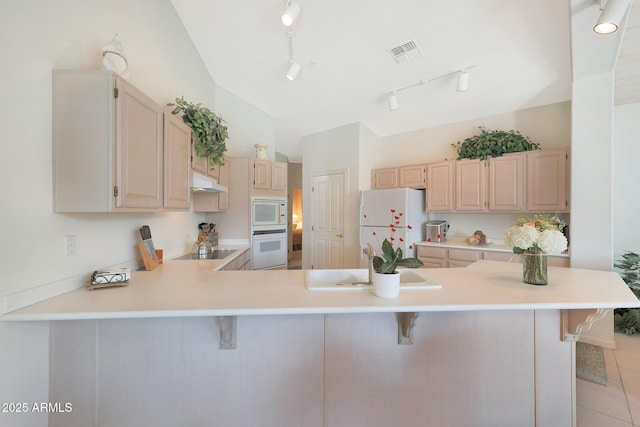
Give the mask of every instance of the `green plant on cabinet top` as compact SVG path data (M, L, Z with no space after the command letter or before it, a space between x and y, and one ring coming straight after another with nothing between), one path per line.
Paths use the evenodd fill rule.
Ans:
M175 103L169 103L168 106L174 106L173 114L183 113L183 121L190 126L194 133L194 143L196 154L200 157L211 159L210 166L212 170L215 165L224 165L223 156L227 149L225 142L228 137L228 129L224 119L199 103L195 104L186 101L183 97L175 99Z
M504 154L517 152L539 150L540 144L532 142L529 138L522 135L517 131L488 130L483 127L479 127L481 133L468 138L462 141L450 145L457 150L458 156L457 160L466 159L480 159L485 160L489 157L498 157Z

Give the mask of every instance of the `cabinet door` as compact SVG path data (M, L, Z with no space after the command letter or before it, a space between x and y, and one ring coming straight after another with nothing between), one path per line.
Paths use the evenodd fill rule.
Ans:
M228 159L224 156L224 165L218 165L219 170L218 183L225 186L229 187L229 168ZM218 201L218 211L224 211L229 208L229 193L217 193Z
M371 185L372 189L383 189L398 188L398 168L385 168L383 169L373 169L371 173L372 173L372 181Z
M195 142L196 144L195 138L192 138L191 159L191 165L192 169L197 171L208 176L209 170L208 158L204 158L199 156L198 155L195 148Z
M164 207L172 209L189 209L191 202L191 128L185 124L182 120L169 112L165 112L164 119Z
M427 165L427 210L432 211L453 211L453 205L454 161L446 161Z
M524 153L515 153L489 159L489 186L488 184L489 198L488 209L491 211L503 211L518 212L522 211L524 207L523 198Z
M399 187L406 187L420 189L426 188L426 180L427 178L426 165L418 165L414 166L407 166L399 168Z
M439 258L423 257L418 256L417 258L421 261L423 262L423 266L420 268L445 268L446 266L446 260L444 259Z
M527 186L526 207L528 211L538 211L555 212L568 210L567 185L567 168L568 156L566 150L552 150L548 151L532 151L526 153L527 161Z
M116 99L116 109L120 126L118 131L116 148L117 156L116 172L118 192L116 199L116 208L161 208L163 204L163 151L162 147L163 131L163 109L144 94L122 80L117 79L118 95Z
M478 159L462 160L456 162L456 185L455 210L460 211L484 211L486 203L486 162Z
M253 163L253 184L255 189L271 190L271 175L272 173L271 162L267 160L256 159L252 161Z
M286 192L287 188L287 164L282 162L273 162L271 166L271 189L275 191L281 191Z

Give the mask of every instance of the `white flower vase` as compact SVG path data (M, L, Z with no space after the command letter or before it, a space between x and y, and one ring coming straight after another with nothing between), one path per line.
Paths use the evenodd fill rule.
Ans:
M379 297L384 298L395 298L399 296L400 286L400 273L388 274L383 274L375 272L373 274L373 286L374 294Z

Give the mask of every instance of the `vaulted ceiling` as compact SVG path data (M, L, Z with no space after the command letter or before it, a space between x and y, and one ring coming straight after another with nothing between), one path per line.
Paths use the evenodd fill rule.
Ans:
M380 136L384 136L542 105L570 100L572 72L571 34L572 10L577 2L592 15L599 13L596 0L399 0L391 2L386 0L297 0L303 11L295 23L292 44L293 58L303 66L294 82L285 78L290 59L289 38L279 18L286 0L171 0L215 82L273 117L276 124L276 149L294 161L301 160L300 137L354 122L362 122ZM414 41L421 56L398 64L389 49ZM471 66L468 91L456 92L456 74L434 80L428 80ZM398 93L398 109L390 112L387 102L389 92L419 83L424 83Z

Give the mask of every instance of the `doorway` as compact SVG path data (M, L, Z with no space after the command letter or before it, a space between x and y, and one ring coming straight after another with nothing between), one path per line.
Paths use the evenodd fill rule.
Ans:
M289 269L300 269L302 264L302 252L303 248L302 243L303 229L302 194L302 188L292 188L291 193L291 217L292 247L291 245L292 252L292 256L289 262Z

